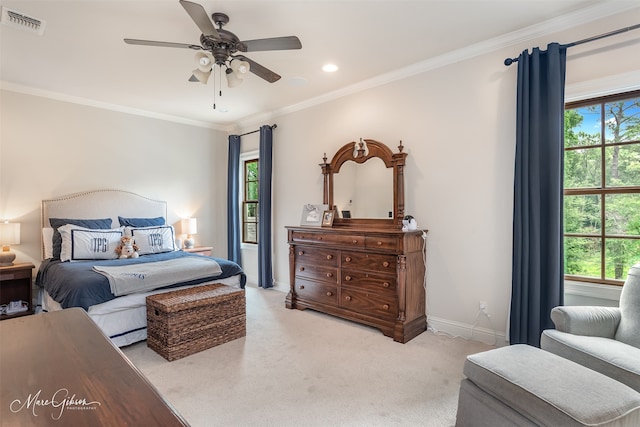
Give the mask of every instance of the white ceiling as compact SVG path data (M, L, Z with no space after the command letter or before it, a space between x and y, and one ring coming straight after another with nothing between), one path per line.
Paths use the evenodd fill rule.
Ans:
M503 36L563 15L602 7L605 1L589 0L478 0L364 1L352 0L330 1L308 0L196 0L208 13L225 12L231 19L226 28L242 40L297 35L304 46L299 50L246 53L248 57L281 75L283 79L271 84L250 73L240 87L227 88L223 79L222 96L216 99L217 112L211 107L219 85L212 75L207 85L187 81L195 67L194 50L160 47L126 45L122 38L129 38L199 44L200 31L177 0L80 0L1 1L2 6L47 22L43 36L0 24L0 79L4 88L130 110L139 110L157 115L210 124L221 129L235 123L349 91L361 83L400 73L439 56L490 40ZM335 74L324 73L320 67L327 62L334 62L341 68Z

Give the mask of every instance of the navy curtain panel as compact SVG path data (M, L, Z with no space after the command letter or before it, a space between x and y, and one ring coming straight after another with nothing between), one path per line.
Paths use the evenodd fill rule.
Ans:
M272 248L272 200L272 136L273 130L271 126L265 125L260 127L259 159L259 181L258 204L259 225L258 228L258 285L263 288L273 288Z
M227 253L228 259L242 266L241 259L241 238L240 193L240 160L241 138L237 135L229 135L228 163L228 183L227 206L227 219L228 223L227 232Z
M530 55L526 50L518 57L517 100L517 123L514 196L512 287L509 335L511 344L523 343L539 347L541 331L554 327L549 314L553 307L564 304L563 269L563 153L564 89L566 62L566 47L552 42L544 52L535 47Z

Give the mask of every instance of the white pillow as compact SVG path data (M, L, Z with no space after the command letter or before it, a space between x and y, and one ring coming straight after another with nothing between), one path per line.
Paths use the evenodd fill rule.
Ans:
M139 255L143 255L150 254L168 252L178 250L175 244L175 234L174 227L170 225L166 225L162 226L140 227L128 227L127 234L131 235L134 239L135 243L138 247L138 251Z
M115 249L120 244L120 240L124 233L124 227L113 229L89 229L69 224L58 228L62 239L60 259L62 261L96 260L103 259L113 259L118 258Z
M49 227L43 227L42 230L42 236L44 252L44 259L53 258L53 236L54 232L53 228Z

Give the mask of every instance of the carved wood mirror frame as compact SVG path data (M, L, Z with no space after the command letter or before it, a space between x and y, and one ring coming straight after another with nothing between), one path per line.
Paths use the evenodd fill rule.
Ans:
M393 168L393 218L388 219L378 218L335 218L333 225L349 227L373 227L390 229L401 229L404 216L404 169L407 153L403 152L402 140L398 147L399 153L394 153L383 143L370 139L361 139L360 143L353 141L348 143L339 149L333 157L330 163L327 163L326 153L323 159L324 163L320 164L324 179L323 204L328 204L330 209L336 209L334 202L334 174L338 173L341 167L345 162L352 161L361 164L372 158L378 158L382 160L387 168Z

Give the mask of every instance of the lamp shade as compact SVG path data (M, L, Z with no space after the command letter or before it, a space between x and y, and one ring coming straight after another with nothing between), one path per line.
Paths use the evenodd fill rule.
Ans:
M194 69L192 73L193 73L192 78L193 78L197 79L195 81L198 81L203 84L206 84L209 77L211 73L211 70L207 71L209 72L204 72L199 69ZM194 80L190 79L190 81L194 81Z
M232 70L228 68L226 71L226 75L228 86L229 87L231 88L239 86L243 81L243 79L238 77L236 73Z
M181 226L183 234L187 234L189 235L193 234L197 234L197 219L195 218L186 218L181 220Z
M250 63L246 61L244 61L237 59L233 59L230 63L230 67L238 77L239 78L243 78L245 74L249 73L250 67Z
M5 246L15 245L20 244L20 223L12 223L7 221L0 223L0 245Z

